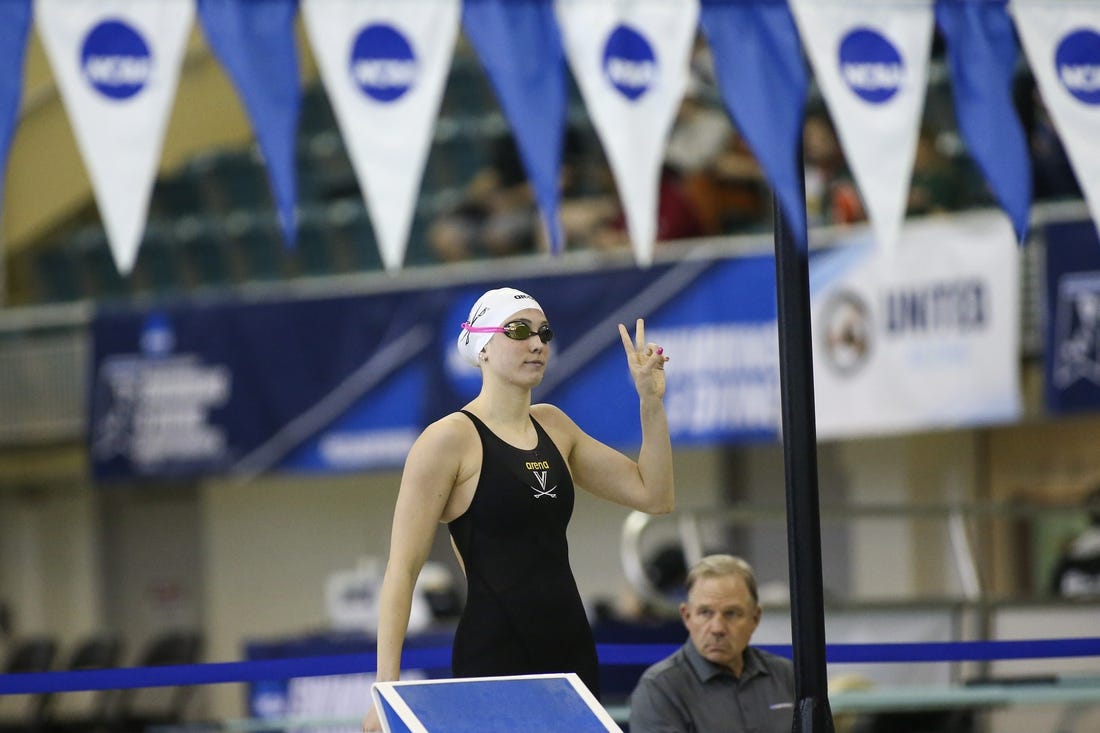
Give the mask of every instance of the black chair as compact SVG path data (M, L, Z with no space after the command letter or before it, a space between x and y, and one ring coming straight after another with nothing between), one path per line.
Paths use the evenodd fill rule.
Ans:
M111 720L110 714L114 690L89 690L50 694L45 706L43 730L47 733L74 733L78 731L104 731L109 727ZM69 671L115 668L121 662L122 641L112 633L101 633L88 637L75 648L65 667Z
M193 685L126 689L119 692L112 722L112 730L121 733L138 733L152 726L166 726L177 725L184 721L188 705L195 690ZM202 636L195 630L176 630L163 633L151 639L135 662L136 667L195 664L199 661L202 647Z
M3 668L3 674L14 674L44 672L51 670L57 651L57 643L53 638L44 636L34 636L15 641L5 661ZM0 731L6 732L23 731L39 731L42 723L44 706L48 697L43 694L18 694L14 695L0 695Z

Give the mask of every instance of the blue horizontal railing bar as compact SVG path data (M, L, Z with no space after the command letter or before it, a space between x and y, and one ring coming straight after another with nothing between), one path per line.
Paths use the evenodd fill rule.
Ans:
M376 671L376 656L372 653L197 664L30 673L0 675L0 694L29 694L93 690L251 682L317 676L370 673ZM827 644L826 655L830 663L882 663L951 662L1100 656L1100 637L1089 638L906 643ZM673 652L679 646L674 644L601 644L598 648L601 664L610 666L650 664ZM405 650L401 666L406 669L446 669L450 668L451 650L449 646ZM792 653L791 645L763 645L758 647L789 658Z

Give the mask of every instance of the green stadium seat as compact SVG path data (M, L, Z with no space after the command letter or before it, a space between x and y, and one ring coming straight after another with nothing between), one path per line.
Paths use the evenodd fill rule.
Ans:
M191 216L182 218L173 225L171 236L180 255L189 287L196 288L226 286L240 281L239 271L230 252L230 245L223 237L214 220L208 217Z
M56 243L37 248L32 254L31 271L33 276L32 299L38 302L61 302L78 300L86 296L86 287L83 274L83 270L74 250L63 243Z

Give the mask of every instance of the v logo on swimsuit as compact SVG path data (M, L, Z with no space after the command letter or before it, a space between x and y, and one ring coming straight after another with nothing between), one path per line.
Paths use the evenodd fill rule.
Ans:
M548 490L546 487L548 471L532 471L541 488L530 487L534 490L534 498L538 499L544 496L552 498L556 498L555 490L558 487L555 485Z

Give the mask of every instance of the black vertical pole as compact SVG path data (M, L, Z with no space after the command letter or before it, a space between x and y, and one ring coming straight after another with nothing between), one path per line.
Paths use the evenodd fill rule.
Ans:
M827 693L820 521L818 493L815 413L809 292L807 231L794 232L784 215L778 197L773 197L774 216L783 448L786 483L786 499L793 652L796 692L792 732L797 733L832 733L834 729Z

